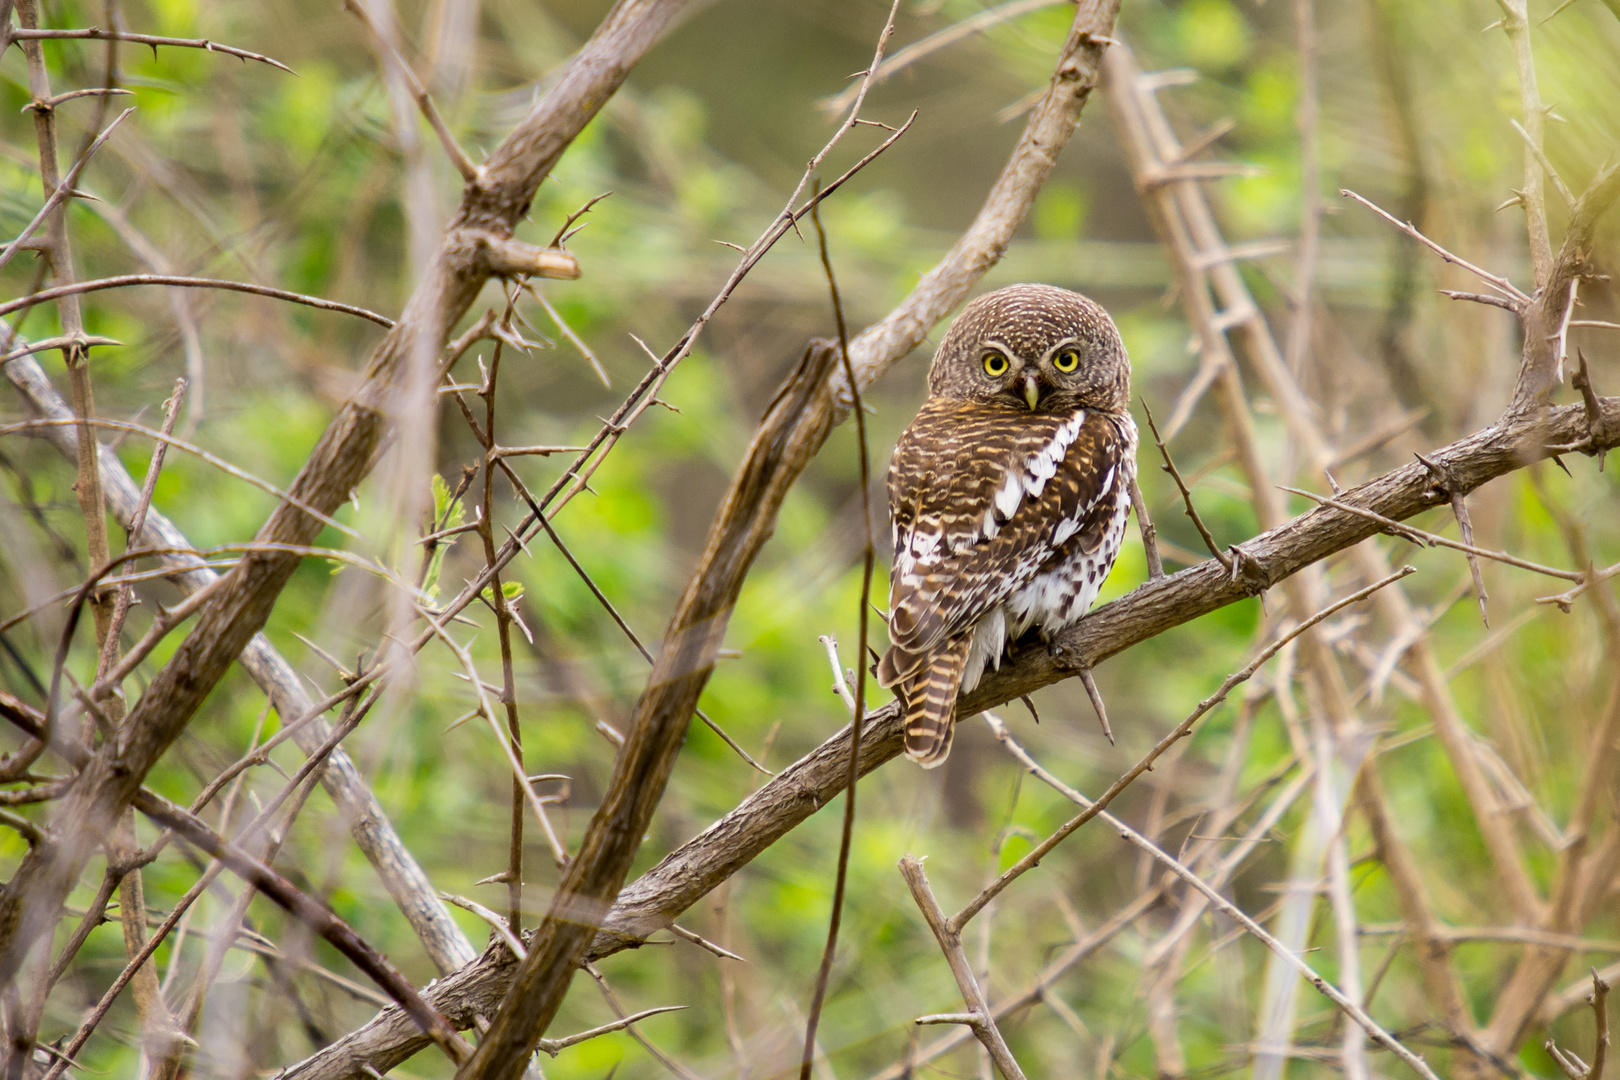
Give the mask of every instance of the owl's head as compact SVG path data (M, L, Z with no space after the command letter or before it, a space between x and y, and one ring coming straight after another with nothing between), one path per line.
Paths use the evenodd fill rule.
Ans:
M953 399L1003 403L1030 411L1055 412L1084 407L1117 414L1127 411L1130 391L1128 356L1117 328L1103 307L1077 293L1043 284L1018 284L978 297L967 306L946 333L928 373L930 394Z

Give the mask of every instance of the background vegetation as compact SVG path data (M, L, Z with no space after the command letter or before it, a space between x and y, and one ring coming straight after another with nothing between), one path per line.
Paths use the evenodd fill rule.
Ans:
M1532 287L1523 210L1498 207L1525 183L1520 84L1500 7L1485 0L1317 4L1314 59L1302 59L1296 19L1309 2L1127 2L1117 29L1147 71L1185 68L1188 82L1158 94L1184 144L1227 117L1231 128L1201 159L1255 166L1203 184L1229 245L1279 241L1237 264L1283 342L1295 321L1302 222L1322 203L1299 379L1332 446L1374 443L1332 470L1345 488L1486 425L1511 398L1521 341L1511 313L1438 295L1479 285L1336 192L1351 187L1471 261ZM452 209L461 181L410 104L393 99L372 36L334 2L44 4L41 24L208 38L275 57L298 74L190 48L116 48L116 82L134 98L83 98L57 107L64 161L124 107L137 107L80 176L68 219L81 279L153 271L257 282L397 315ZM886 9L867 0L725 3L704 6L652 51L543 185L519 237L544 245L571 211L607 190L574 239L579 280L534 282L568 329L523 294L518 331L541 348L502 353L498 399L503 444L582 446L649 364L682 333L771 217L830 130L824 102L868 64ZM1536 600L1571 585L1487 560L1490 626L1483 626L1462 554L1386 536L1367 541L1419 569L1405 587L1525 874L1547 903L1583 797L1593 800L1590 845L1616 847L1615 648L1598 587L1565 612ZM643 641L658 641L756 421L808 338L834 331L814 237L786 237L738 290L555 527L583 567ZM946 966L894 867L904 853L922 856L946 908L959 906L1072 814L1068 801L1034 779L973 719L941 773L891 763L862 783L842 935L819 1035L824 1077L873 1076L945 1031L912 1020L962 1007ZM547 1077L778 1076L795 1070L830 905L839 827L836 802L766 852L681 920L746 963L677 940L612 956L599 969L625 1010L688 1005L539 1060ZM98 414L155 426L178 375L191 380L177 434L285 490L381 333L363 320L234 293L146 287L86 296L84 330L122 342L91 353ZM920 58L871 90L863 115L912 129L823 208L850 327L870 325L910 290L978 211L1069 28L1071 5L1021 3L1022 13ZM1168 977L1143 964L1188 900L1170 888L1001 1025L1029 1076L1275 1075L1256 1053L1279 976L1265 947L1206 912ZM1295 688L1304 662L1288 649L1112 806L1174 855L1212 839L1204 869L1260 821L1261 836L1224 891L1278 934L1289 896L1308 891L1299 945L1328 979L1345 978L1310 779L1322 704ZM855 664L863 534L854 426L842 425L796 487L736 609L703 710L770 770L799 758L847 723L819 636L832 634ZM1324 636L1357 706L1351 763L1376 759L1393 822L1419 872L1473 1023L1486 1025L1535 928L1513 904L1397 628L1371 604L1336 615ZM1111 309L1131 350L1136 390L1163 423L1201 366L1194 334L1103 90L986 287L1034 279L1085 291ZM435 644L344 744L435 887L504 912L511 794L511 773L487 722L452 724L476 706L458 660ZM646 679L646 661L543 535L506 572L526 632L512 639L525 757L564 841L576 843L610 778L613 746ZM1300 612L1276 588L1145 642L1098 669L1118 745L1106 742L1075 679L998 713L1045 767L1094 797ZM596 0L435 0L397 5L400 48L475 161L499 142L605 12ZM0 620L39 608L5 629L0 688L42 706L71 591L88 571L72 463L33 432L0 437ZM1079 832L975 921L966 940L993 1002L1025 990L1065 947L1098 931L1159 879L1151 864L1100 822ZM376 998L238 949L208 986L185 1067L202 1076L243 1076L287 1066L366 1021ZM1551 164L1578 194L1620 140L1620 17L1601 2L1532 3L1529 17ZM1469 499L1477 545L1577 571L1614 562L1620 542L1616 473L1577 453L1502 477ZM1453 1039L1423 978L1410 923L1339 755L1337 765L1362 989L1374 1017L1449 1075ZM282 594L265 632L321 699L393 629L395 589L360 568L311 557ZM438 973L320 789L288 828L274 865L328 903L420 986ZM1582 972L1620 961L1620 878L1604 862L1590 921L1558 931L1564 974L1499 1072L1555 1076L1545 1039L1592 1054ZM180 804L283 722L243 673L232 672L147 783ZM725 813L766 778L696 723L632 876ZM277 500L191 454L170 451L152 501L200 548L247 541ZM1251 486L1213 397L1196 407L1170 445L1211 533L1225 546L1261 532ZM16 236L43 205L21 48L0 61L0 235ZM319 540L416 576L421 549L399 535L385 466ZM127 960L114 908L47 1001L40 1039L69 1035ZM241 883L224 875L155 957L170 1004L188 994ZM879 508L882 463L924 394L925 346L866 393ZM1263 381L1245 367L1257 438L1275 480L1329 493ZM1294 1076L1340 1069L1345 1018L1306 986L1286 1031ZM1204 560L1203 545L1147 443L1141 481L1168 570ZM127 992L76 1058L88 1075L137 1073L141 1022ZM244 924L285 954L365 980L262 898ZM304 760L284 744L207 820L228 834ZM985 10L974 0L903 0L890 53ZM160 918L198 878L200 858L175 844L144 870L146 905ZM44 42L56 92L106 81L106 43ZM484 452L443 396L434 469L451 489ZM526 926L543 914L559 873L531 818L524 855ZM1620 385L1620 335L1600 327L1571 329L1600 393ZM454 631L494 685L502 668L494 614L476 606ZM596 983L577 979L552 1036L614 1018ZM476 533L465 533L436 567L437 588L452 595L485 564ZM1588 278L1576 319L1620 321L1613 282ZM1123 596L1149 575L1134 531L1103 595ZM44 260L24 251L0 272L6 299L40 287ZM915 1073L958 1077L986 1069L970 1039ZM126 635L132 641L179 591L149 580ZM137 480L148 468L150 440L103 431ZM65 668L81 685L94 679L94 637L81 627ZM549 487L566 456L513 458L531 488ZM51 304L11 319L30 341L62 332ZM181 641L173 634L125 684L131 701ZM859 129L824 167L834 177L876 141ZM1367 582L1341 557L1326 569L1333 597ZM0 828L0 872L9 877L29 845ZM429 1051L395 1073L448 1077L449 1062ZM1613 269L1614 221L1600 225L1595 268ZM98 861L68 902L82 913L101 881ZM1320 114L1301 128L1302 78L1314 82ZM1414 523L1455 537L1451 511L1438 508ZM457 922L480 947L490 926L458 908ZM515 521L523 507L499 484L496 519ZM36 358L66 395L64 363L55 351ZM34 415L13 395L0 398L0 423ZM1555 247L1568 214L1548 182ZM467 321L505 302L494 281ZM1373 1052L1373 1072L1399 1076L1405 1067ZM15 813L48 822L49 801Z

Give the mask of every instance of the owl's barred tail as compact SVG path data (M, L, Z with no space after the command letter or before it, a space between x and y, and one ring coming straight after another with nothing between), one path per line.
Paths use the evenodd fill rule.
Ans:
M964 633L949 641L944 650L930 658L914 677L907 680L902 689L905 711L903 730L906 755L927 770L943 763L950 752L954 731L956 700L973 638L972 633Z

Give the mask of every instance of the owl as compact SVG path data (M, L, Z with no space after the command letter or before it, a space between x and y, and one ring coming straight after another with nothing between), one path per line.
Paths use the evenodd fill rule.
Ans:
M1137 429L1128 411L1129 359L1116 326L1103 308L1075 292L1040 284L1019 284L984 295L968 305L947 332L933 360L928 377L929 396L895 448L887 479L894 551L889 618L890 647L877 666L878 683L894 690L904 709L905 754L927 769L943 764L951 748L957 695L974 688L989 663L998 667L1009 643L1034 628L1045 641L1086 614L1121 549L1136 467Z

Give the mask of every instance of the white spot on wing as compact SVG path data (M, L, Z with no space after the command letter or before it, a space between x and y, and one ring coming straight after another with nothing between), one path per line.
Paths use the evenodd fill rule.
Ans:
M1016 511L1021 502L1022 494L1022 487L1019 478L1016 474L1010 474L1002 487L997 493L994 499L994 507L1003 519L1010 519Z

